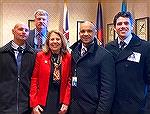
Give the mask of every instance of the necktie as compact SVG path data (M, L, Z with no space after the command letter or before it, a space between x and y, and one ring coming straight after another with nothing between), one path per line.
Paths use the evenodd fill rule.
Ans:
M81 50L81 56L84 56L86 52L86 50L87 49L83 48Z
M18 73L20 73L21 63L22 54L23 48L22 47L18 47L17 50L19 52L17 56L17 63Z
M42 48L42 34L40 32L37 36L38 43L37 41L38 47L39 49Z
M126 44L124 41L121 41L120 44L120 49L123 50Z

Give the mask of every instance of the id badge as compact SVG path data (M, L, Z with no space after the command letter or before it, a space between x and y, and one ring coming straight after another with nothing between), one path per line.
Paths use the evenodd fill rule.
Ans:
M72 77L72 85L73 87L77 87L77 77Z

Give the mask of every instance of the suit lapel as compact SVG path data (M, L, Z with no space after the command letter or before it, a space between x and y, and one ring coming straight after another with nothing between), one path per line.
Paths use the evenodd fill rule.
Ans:
M80 59L80 55L81 43L77 43L76 45L77 46L73 48L72 55L74 56L72 56L76 64Z
M129 57L133 52L134 51L130 50L125 49L123 50L118 54L117 61L116 62L120 61Z
M33 47L34 47L34 43L35 33L35 29L31 30L30 31L28 41L29 44Z
M121 51L118 55L117 60L116 62L121 61L121 60L126 59L132 54L133 54L134 50L133 51L134 47L141 45L139 44L141 44L140 41L140 39L136 36L134 34L131 40L125 49Z

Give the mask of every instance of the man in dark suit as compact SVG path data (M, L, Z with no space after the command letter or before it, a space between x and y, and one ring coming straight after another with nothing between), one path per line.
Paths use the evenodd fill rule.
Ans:
M113 58L109 52L102 47L97 44L97 39L95 38L96 32L95 26L90 22L86 21L80 25L80 30L79 34L80 36L80 40L71 46L72 52L72 94L71 98L72 98L70 107L69 112L69 114L110 114L114 93L115 87L115 66Z
M35 20L34 18L35 25L35 29L31 30L30 29L29 35L29 39L28 37L27 41L32 47L38 51L40 51L46 40L48 31L47 29L48 23L48 13L44 10L38 9L34 14Z
M114 16L114 29L117 34L118 34L118 38L115 40L107 44L106 47L112 54L115 60L116 70L116 78L117 82L115 98L112 110L113 114L150 114L150 87L149 89L150 83L150 43L141 39L136 35L132 33L133 27L133 20L132 16L130 12L120 12Z
M29 29L27 25L22 23L19 23L15 25L15 26L12 30L13 36L14 34L14 39L8 43L4 46L0 48L0 114L31 114L29 106L29 91L30 81L35 60L36 53L26 42L27 37L28 39L29 33Z

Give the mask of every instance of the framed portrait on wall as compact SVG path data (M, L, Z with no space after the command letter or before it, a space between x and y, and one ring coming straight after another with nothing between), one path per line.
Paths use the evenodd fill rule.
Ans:
M77 21L77 42L80 38L79 36L80 28L80 24L84 22L83 20L79 20L81 21Z
M111 24L107 24L107 43L113 41L115 39L115 35L114 26L112 22Z
M34 29L35 27L34 20L28 20L28 25L30 30Z
M142 39L146 40L147 42L149 39L149 17L145 17L143 18L135 19L135 31L136 35L137 35Z

